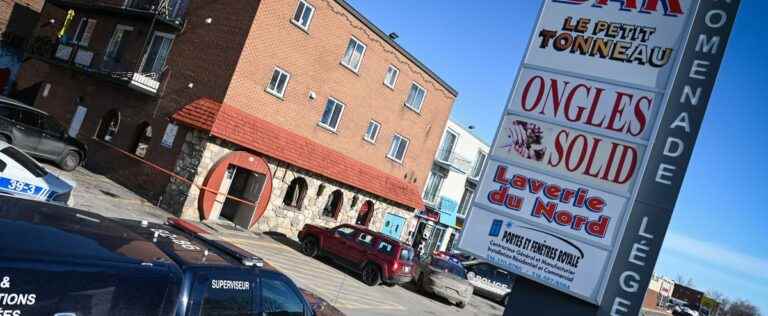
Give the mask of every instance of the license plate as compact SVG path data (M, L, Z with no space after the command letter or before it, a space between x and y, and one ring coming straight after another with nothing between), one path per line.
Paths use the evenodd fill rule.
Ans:
M410 272L411 268L411 267L406 266L405 268L404 266L404 272Z

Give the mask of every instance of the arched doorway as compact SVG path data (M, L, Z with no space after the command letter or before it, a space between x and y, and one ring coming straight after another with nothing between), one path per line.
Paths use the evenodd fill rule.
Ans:
M144 121L137 127L136 134L133 149L135 155L139 157L145 158L148 153L151 143L153 135L152 127L149 122Z
M374 204L372 201L368 200L362 204L358 212L358 215L356 221L357 225L365 226L369 226L374 210Z
M102 118L98 129L96 135L97 138L103 140L107 142L111 142L119 130L121 116L118 110L112 109L105 114Z
M229 154L217 162L210 170L204 182L204 187L212 190L204 190L200 195L199 202L201 217L207 220L217 220L228 221L240 227L248 229L259 220L266 210L272 191L272 175L267 164L262 158L246 152L238 151Z

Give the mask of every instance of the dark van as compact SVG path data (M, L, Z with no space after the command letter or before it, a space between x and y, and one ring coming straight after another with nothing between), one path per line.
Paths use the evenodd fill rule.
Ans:
M266 265L258 258L228 242L209 238L205 229L193 223L171 218L168 225L122 220L112 220L93 213L49 204L0 196L0 316L42 315L63 316L175 315L180 316L229 315L314 315L309 305L293 282L283 274Z

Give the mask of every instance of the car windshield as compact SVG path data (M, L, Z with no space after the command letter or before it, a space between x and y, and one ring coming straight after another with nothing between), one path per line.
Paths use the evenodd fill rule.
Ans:
M464 269L459 265L444 259L433 258L430 262L430 266L436 269L438 269L452 274L458 276L462 278L466 278L466 273Z
M17 149L13 147L6 147L0 151L18 163L24 168L31 173L36 177L42 177L48 174L47 171L36 162L28 156L23 153Z

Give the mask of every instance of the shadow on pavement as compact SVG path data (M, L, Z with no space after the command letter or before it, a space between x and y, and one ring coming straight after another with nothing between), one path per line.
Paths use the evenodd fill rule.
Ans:
M400 287L412 293L429 299L433 301L438 302L446 306L456 306L448 301L448 300L429 292L420 289L417 285L412 282L408 282L400 285Z

